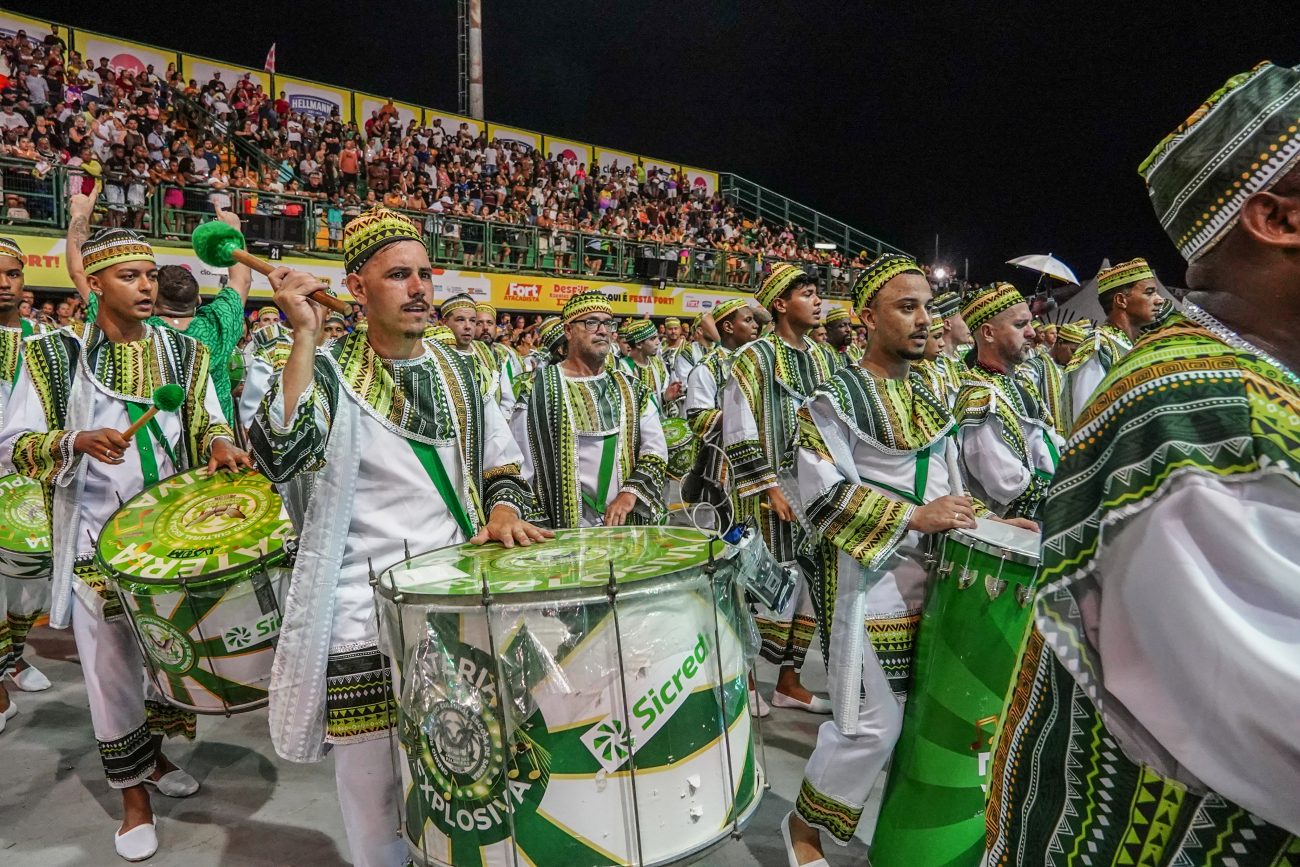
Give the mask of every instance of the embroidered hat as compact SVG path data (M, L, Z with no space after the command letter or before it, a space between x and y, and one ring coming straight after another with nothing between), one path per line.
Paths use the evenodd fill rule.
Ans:
M931 303L931 309L937 314L945 319L949 318L958 313L961 306L961 297L959 293L954 291L949 291L936 296Z
M476 303L472 297L465 293L460 293L452 296L442 303L439 309L439 315L444 318L457 309L468 309L472 311L476 310Z
M625 338L629 344L637 344L658 336L658 332L656 326L648 319L642 319L638 320L632 320L624 334Z
M1235 226L1245 200L1255 193L1268 190L1292 170L1300 156L1300 68L1278 67L1266 61L1247 72L1232 77L1154 149L1138 169L1147 184L1148 194L1163 228L1189 264L1207 252Z
M729 298L719 303L712 309L711 314L715 324L719 324L727 317L748 306L748 300L744 298Z
M497 310L493 305L487 302L478 302L474 305L476 311L480 314L485 314L494 320L497 318Z
M1145 259L1137 258L1103 270L1097 277L1098 284L1097 289L1099 294L1104 294L1145 279L1153 279L1155 274Z
M456 345L457 341L455 336L451 329L444 325L428 325L424 331L424 339L429 340L434 340L450 346Z
M262 316L269 313L274 315L277 319L280 319L280 311L278 307L268 305L261 308L257 311L257 318L260 320Z
M150 244L140 236L130 230L118 228L107 228L98 231L81 245L84 273L90 275L122 262L135 261L146 261L157 264Z
M676 317L667 317L664 321L664 328L673 327L681 327L681 321Z
M828 325L836 321L852 319L848 308L837 305L832 305L823 318L823 323Z
M799 266L788 263L777 263L772 269L755 294L755 298L762 307L770 309L772 303L793 286L802 282L813 282L815 278L811 277Z
M1088 331L1092 326L1091 320L1080 320L1075 322L1063 324L1059 326L1057 337L1058 342L1083 343L1087 338Z
M374 207L349 222L344 228L343 251L345 270L349 273L357 273L373 255L388 244L406 240L423 241L418 228L409 218L382 207Z
M924 272L916 261L910 257L894 253L887 253L878 257L865 267L859 275L852 289L853 306L855 310L862 310L869 306L872 300L889 281L900 274L913 273L924 276Z
M585 317L594 312L601 312L612 316L612 307L607 296L602 292L591 290L572 295L565 303L560 313L564 325L576 319Z
M945 326L944 317L933 313L929 327L929 332L931 335L939 333L942 333Z
M980 290L967 301L961 312L962 317L969 328L973 331L999 314L1019 303L1024 303L1025 299L1014 285L1004 282L991 285Z
M20 267L25 266L25 255L22 251L17 242L12 239L5 237L0 237L0 255L6 255L14 257L19 261Z
M566 340L563 327L563 321L560 317L552 316L543 320L538 327L538 337L540 345L545 351L552 352Z

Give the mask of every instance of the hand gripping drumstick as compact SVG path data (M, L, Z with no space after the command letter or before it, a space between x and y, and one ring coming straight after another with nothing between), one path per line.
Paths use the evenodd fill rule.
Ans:
M237 229L216 219L200 225L192 233L192 246L196 255L203 263L212 267L227 268L236 263L240 263L261 274L268 275L277 267L247 251L243 234ZM351 306L346 302L331 295L322 288L309 295L312 300L336 312L346 315L351 313Z
M174 384L166 384L155 389L152 396L153 404L141 417L132 424L121 434L124 439L130 441L144 425L148 424L159 411L174 412L179 409L184 402L186 396L185 391L181 386Z

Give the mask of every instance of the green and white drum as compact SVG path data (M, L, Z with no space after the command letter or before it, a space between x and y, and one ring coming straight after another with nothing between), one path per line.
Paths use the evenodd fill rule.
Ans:
M1034 580L1039 562L1040 534L999 522L979 519L974 530L952 530L944 541L917 635L915 673L871 848L871 862L878 867L909 865L978 867L984 852L984 808L993 741L1031 617Z
M0 575L22 579L48 579L52 574L51 529L41 484L25 476L14 474L0 478Z
M393 661L398 693L405 836L416 863L460 867L523 864L606 865L667 864L721 842L752 815L762 794L747 711L746 677L758 642L728 546L697 531L662 527L617 527L558 531L554 540L524 548L461 545L416 556L381 573L378 584L381 643ZM711 546L717 571L709 572Z
M280 626L282 587L287 585L293 529L270 482L262 474L221 471L208 478L205 468L172 476L143 491L120 508L103 528L97 545L97 564L117 589L158 687L169 704L196 712L230 714L265 706L274 650Z
M686 420L679 418L665 418L662 423L668 452L667 473L670 478L680 482L691 470L695 463L698 447L698 439Z

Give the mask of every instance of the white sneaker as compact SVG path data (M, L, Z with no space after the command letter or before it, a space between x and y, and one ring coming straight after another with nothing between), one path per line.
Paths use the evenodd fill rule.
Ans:
M118 855L125 860L131 862L143 861L153 856L158 851L158 841L154 822L137 826L124 833L115 833L114 838L115 848Z
M182 769L177 768L161 776L157 781L145 777L144 784L155 788L162 794L169 797L180 798L188 797L196 793L200 787L198 781Z
M46 676L32 665L29 662L21 672L11 673L10 677L15 685L21 690L27 692L39 692L50 688L52 684Z
M799 709L813 714L828 715L832 713L832 706L829 700L813 694L810 701L806 702L794 698L778 691L774 691L771 705L778 708Z
M17 714L19 710L17 705L11 698L9 705L6 709L0 716L0 734L4 731L6 727L7 721ZM2 685L0 689L4 688Z
M749 688L749 711L752 717L765 718L770 715L771 709L768 704L757 690Z

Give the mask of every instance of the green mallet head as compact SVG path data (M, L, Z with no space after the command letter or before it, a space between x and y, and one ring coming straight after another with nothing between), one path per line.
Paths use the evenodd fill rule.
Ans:
M193 231L191 239L194 252L203 263L212 267L227 268L236 263L232 252L246 248L244 236L238 229L218 220L213 220L200 225Z
M152 396L154 405L160 411L174 413L183 405L186 394L184 388L175 384L165 384L155 389Z

